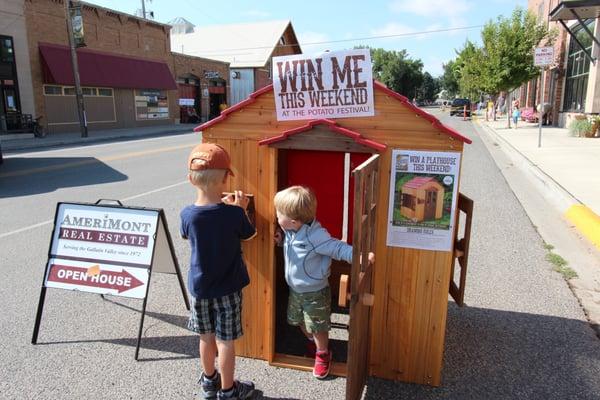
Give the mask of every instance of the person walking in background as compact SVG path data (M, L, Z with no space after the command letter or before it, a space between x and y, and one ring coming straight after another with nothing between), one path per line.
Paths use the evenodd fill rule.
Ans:
M514 128L517 129L517 123L521 116L521 112L519 108L518 104L519 103L515 104L512 114L513 121L514 125Z

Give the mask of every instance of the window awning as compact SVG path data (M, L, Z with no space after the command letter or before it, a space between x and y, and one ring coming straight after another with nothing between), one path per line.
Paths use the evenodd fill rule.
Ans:
M579 18L585 19L594 18L598 18L600 15L600 5L597 0L566 0L559 3L550 13L550 21L567 20L571 20Z
M577 37L564 21L577 20L583 29L596 44L600 46L600 43L586 25L584 19L597 19L600 15L600 5L598 0L564 0L557 5L550 13L549 16L551 21L557 21L561 24L571 37L578 45L586 56L591 62L595 63L596 58L591 55L582 44Z
M117 88L150 89L178 89L167 63L142 59L78 48L77 53L81 86L95 86ZM73 72L69 47L60 45L39 43L39 48L42 58L42 65L44 82L51 84L74 85Z

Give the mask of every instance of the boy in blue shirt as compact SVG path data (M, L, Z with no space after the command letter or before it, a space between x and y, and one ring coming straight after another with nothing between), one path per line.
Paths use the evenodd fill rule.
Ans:
M254 383L234 380L235 355L234 340L242 336L241 314L242 310L242 288L249 284L249 276L242 256L241 241L253 238L257 233L245 212L249 199L240 191L221 199L226 187L228 176L232 174L229 155L222 147L211 143L203 143L193 149L188 160L189 171L188 180L198 189L195 203L184 208L181 212L181 236L190 241L191 257L188 284L192 297L192 305L188 328L200 334L199 352L203 371L199 379L201 396L205 399L248 399L254 394ZM220 373L214 368L218 352Z
M301 186L292 186L277 193L274 200L278 222L284 233L277 232L275 239L278 244L283 243L285 266L285 279L290 289L288 301L287 320L290 325L298 326L310 341L314 341L316 348L313 376L319 379L325 379L330 372L332 355L328 348L328 334L331 327L331 292L328 281L332 258L352 263L352 246L331 236L315 219L317 203L314 193L308 188ZM368 263L373 263L375 258L374 253L368 253Z

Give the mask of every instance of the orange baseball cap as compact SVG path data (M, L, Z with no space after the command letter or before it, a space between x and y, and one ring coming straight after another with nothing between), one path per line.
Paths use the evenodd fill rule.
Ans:
M188 166L191 171L196 171L212 169L222 169L227 170L230 175L234 175L231 169L231 163L229 155L221 146L213 143L202 143L194 147L189 156L188 161Z

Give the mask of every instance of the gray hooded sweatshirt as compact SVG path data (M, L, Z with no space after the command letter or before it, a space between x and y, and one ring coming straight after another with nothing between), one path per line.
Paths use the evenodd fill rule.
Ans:
M310 223L304 224L297 232L290 230L285 231L285 238L283 246L285 261L285 279L290 288L296 292L301 293L318 291L328 286L328 278L330 274L331 259L342 260L352 264L352 247L346 243L331 237L327 231L317 220Z

